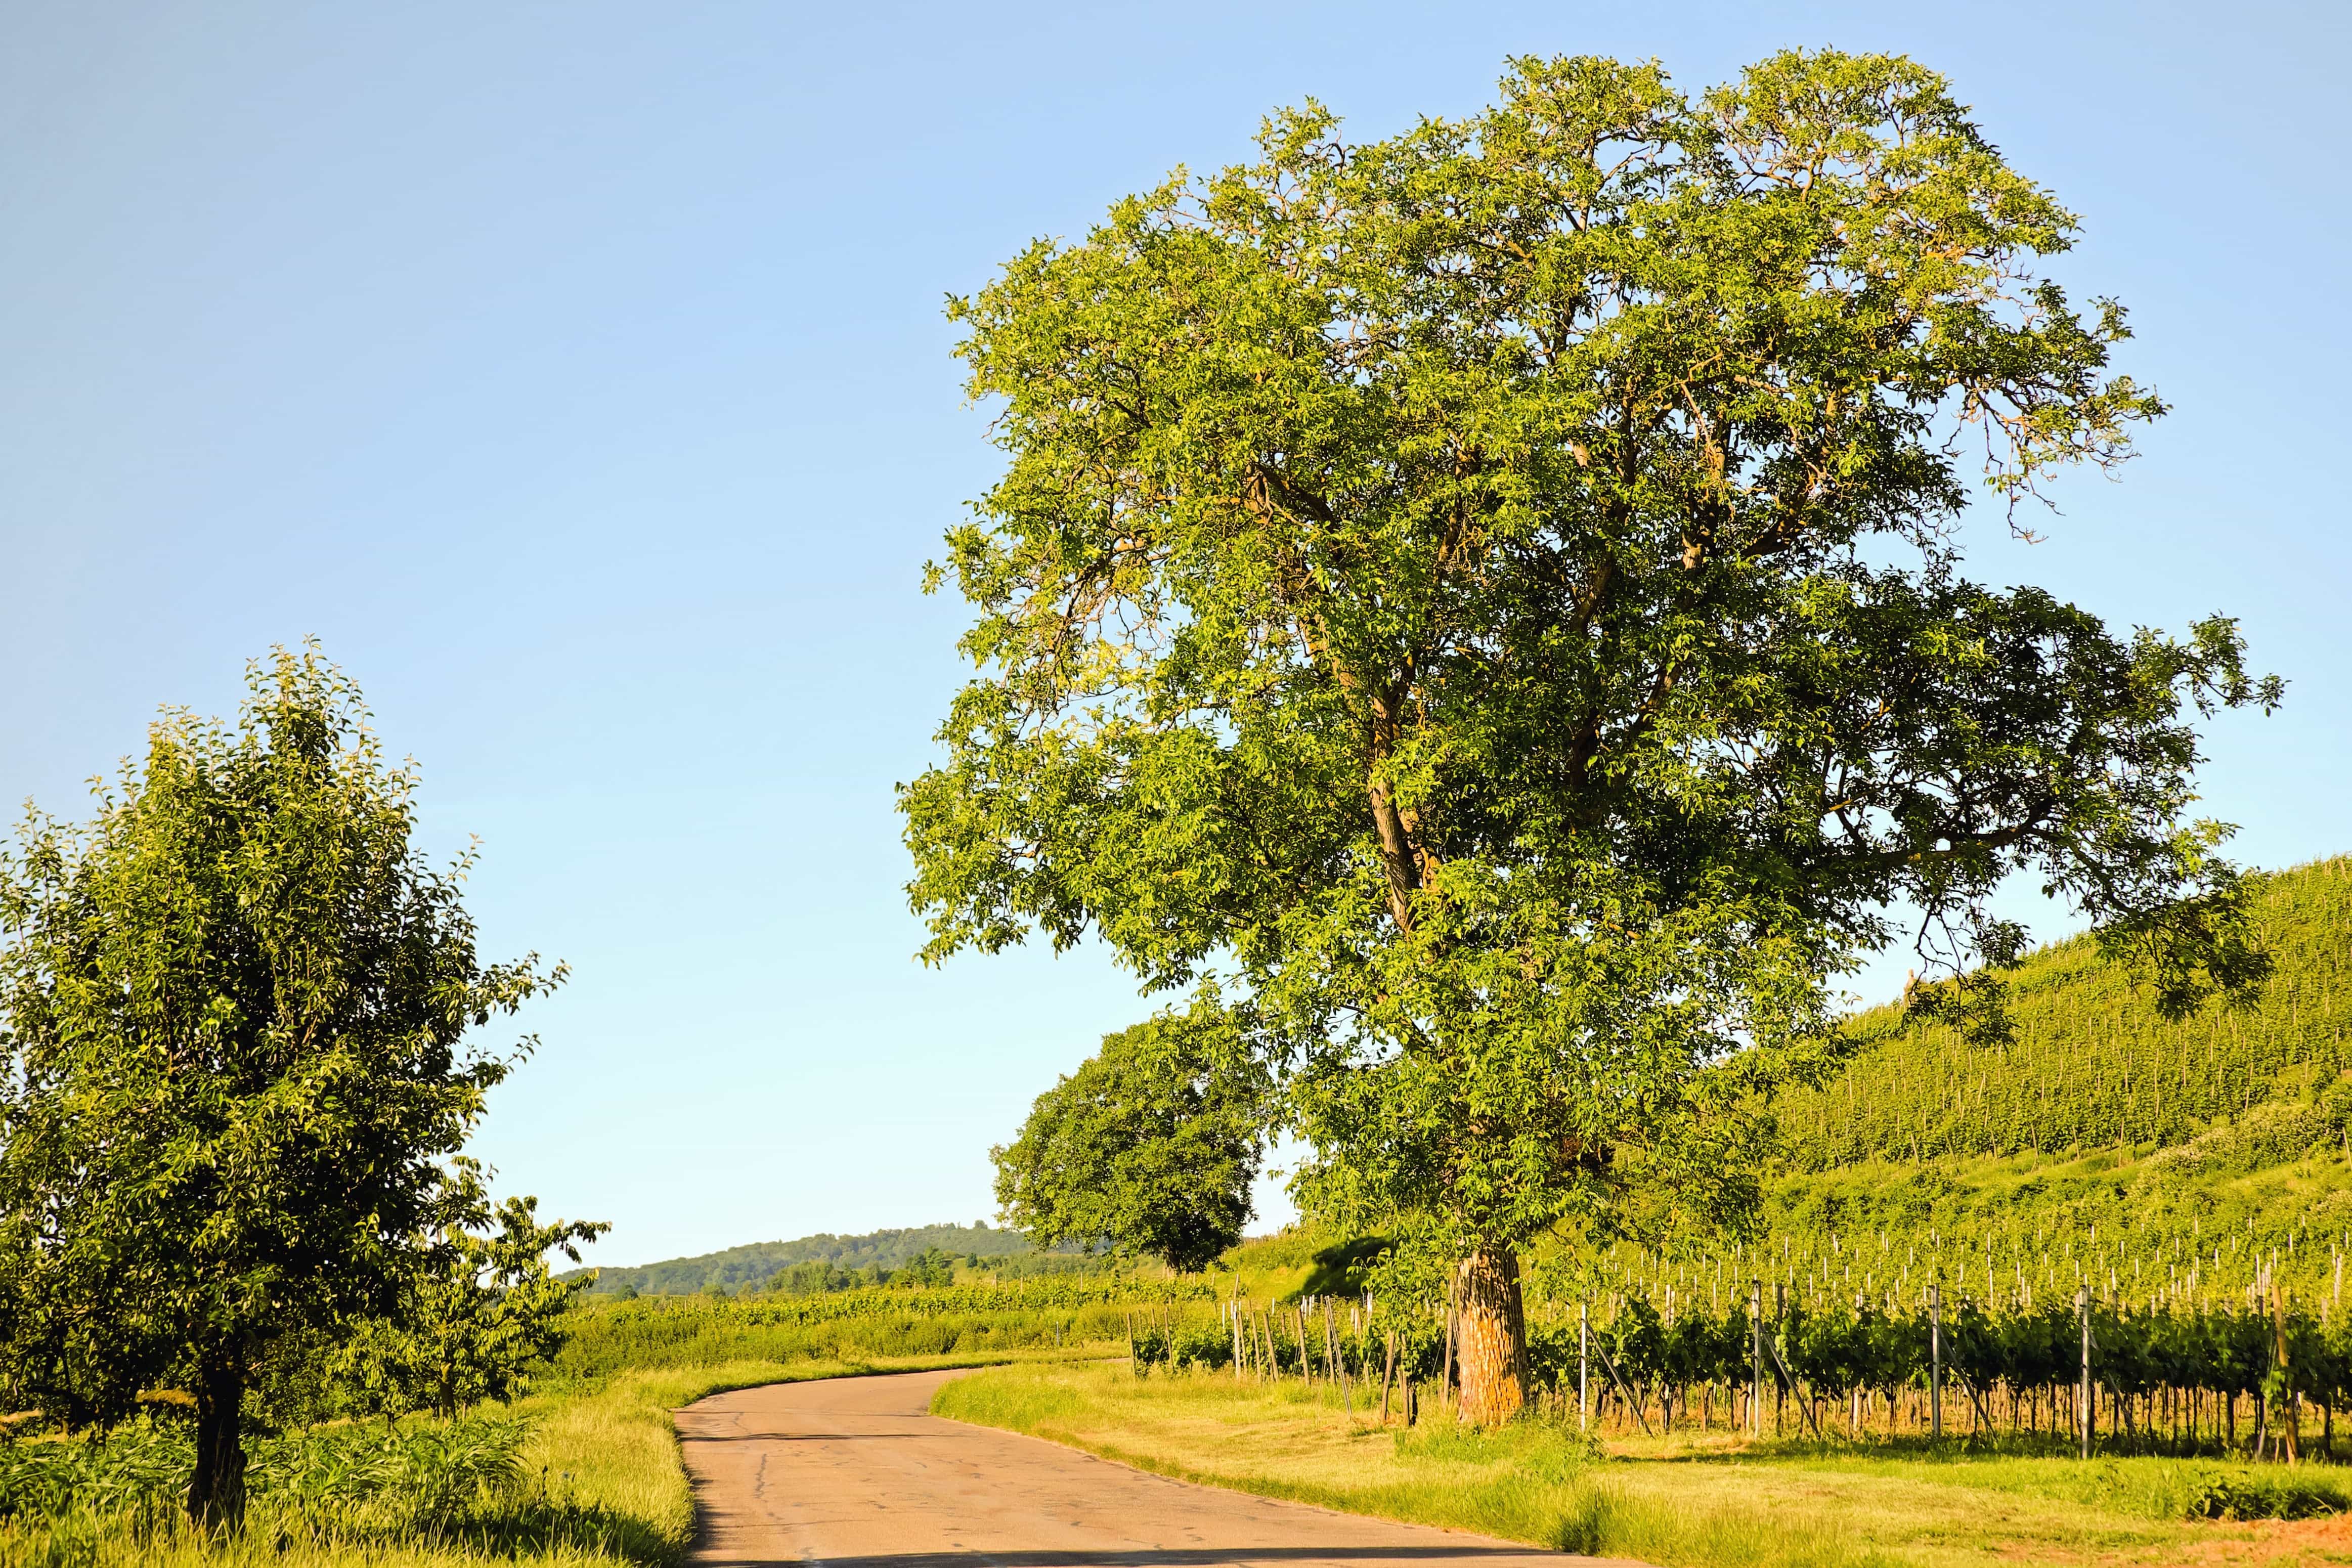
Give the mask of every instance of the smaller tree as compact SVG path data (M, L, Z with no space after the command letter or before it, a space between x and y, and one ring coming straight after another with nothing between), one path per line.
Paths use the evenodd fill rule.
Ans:
M889 1273L889 1284L908 1288L942 1288L953 1285L956 1259L933 1245Z
M248 699L235 727L170 710L152 727L143 765L129 766L83 825L30 815L16 849L0 857L0 1326L9 1392L73 1424L105 1423L134 1412L141 1389L182 1387L193 1397L197 1444L187 1508L203 1525L234 1531L243 1519L246 1401L262 1371L290 1350L337 1340L367 1321L393 1315L442 1236L480 1203L452 1163L513 1059L472 1047L466 1037L561 980L535 962L483 964L459 890L467 863L437 871L412 846L414 770L387 768L356 688L312 648L251 667Z
M446 1417L484 1400L509 1398L530 1368L552 1357L566 1338L562 1319L575 1296L593 1284L593 1276L566 1280L554 1279L548 1256L557 1251L574 1265L582 1261L576 1247L610 1229L606 1222L537 1222L535 1196L509 1197L492 1209L476 1162L460 1159L455 1175L467 1212L436 1238L395 1315L364 1323L337 1356L336 1378L374 1411L428 1409Z
M1104 1246L1119 1254L1155 1253L1179 1272L1198 1272L1237 1241L1253 1211L1249 1190L1261 1163L1268 1082L1244 1050L1232 1016L1205 1006L1189 1014L1166 1014L1103 1038L1098 1053L1037 1099L1015 1142L991 1151L997 1168L996 1195L1004 1218L1041 1243Z
M849 1289L859 1282L854 1272L840 1268L830 1259L818 1258L805 1260L781 1269L772 1277L766 1288L772 1291L795 1295L823 1294Z

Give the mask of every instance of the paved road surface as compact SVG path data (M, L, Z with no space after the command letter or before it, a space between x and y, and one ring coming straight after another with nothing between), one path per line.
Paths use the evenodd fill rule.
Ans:
M679 1411L677 1425L704 1521L696 1562L708 1564L824 1563L835 1568L1562 1568L1591 1563L1490 1538L1347 1515L1157 1478L1037 1439L928 1415L930 1395L951 1373L924 1373L772 1385L714 1396Z

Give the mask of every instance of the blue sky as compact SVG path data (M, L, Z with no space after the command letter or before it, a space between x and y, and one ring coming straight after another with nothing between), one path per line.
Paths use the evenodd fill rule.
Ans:
M2178 406L2117 481L2073 479L2031 548L1987 518L1970 535L1980 576L2044 583L2122 623L2175 627L2217 607L2242 616L2259 662L2294 683L2283 714L2213 726L2208 799L2259 865L2349 849L2341 367L2346 364L2346 8L2322 5L1193 5L1183 6L11 4L0 89L0 795L78 812L84 779L133 749L159 703L230 709L247 658L312 634L364 684L389 744L424 765L425 827L437 852L483 838L472 898L489 950L568 958L577 978L530 1018L542 1049L498 1095L479 1150L554 1213L616 1221L604 1260L627 1263L756 1239L989 1215L988 1145L1009 1135L1031 1097L1143 1007L1099 956L1027 953L919 968L890 786L919 771L953 683L956 605L919 595L919 565L992 469L981 412L963 406L940 305L1038 234L1067 234L1172 166L1234 160L1265 110L1314 94L1369 135L1483 104L1507 53L1654 55L1694 88L1788 44L1906 50L1948 74L2012 161L2084 216L2087 240L2056 268L2079 291L2119 294L2141 334L2124 360Z

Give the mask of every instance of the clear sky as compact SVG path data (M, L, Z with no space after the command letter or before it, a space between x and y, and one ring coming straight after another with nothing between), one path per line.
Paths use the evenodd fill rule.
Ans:
M436 853L483 838L472 898L491 955L532 949L572 963L572 985L529 1016L542 1049L498 1095L479 1150L555 1214L614 1220L603 1258L623 1264L765 1238L989 1215L988 1145L1008 1137L1031 1097L1145 1006L1099 956L1029 953L919 968L890 786L919 771L953 683L957 605L919 595L919 566L992 469L981 412L963 405L940 306L1038 234L1066 235L1171 167L1235 160L1265 110L1314 94L1369 135L1483 104L1507 53L1654 55L1694 89L1784 45L1903 49L1947 73L2014 163L2084 216L2088 238L2057 270L2077 291L2119 294L2141 334L2123 360L2177 405L2119 481L2069 481L2040 546L2013 544L1992 518L1971 534L1980 576L2043 582L2119 621L2174 627L2217 607L2242 616L2260 663L2292 680L2286 710L2212 728L2208 800L2263 866L2347 850L2348 545L2344 523L2347 16L2342 5L1050 5L15 4L0 74L0 795L79 813L83 780L133 749L159 703L229 710L247 658L311 634L365 686L390 748L419 759Z

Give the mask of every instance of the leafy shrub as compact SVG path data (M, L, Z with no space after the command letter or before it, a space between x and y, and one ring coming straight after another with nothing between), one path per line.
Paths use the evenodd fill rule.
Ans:
M2323 1109L2299 1101L2257 1104L2237 1120L2219 1124L2181 1145L2158 1151L2145 1163L2140 1181L2149 1183L2198 1177L2240 1174L2298 1159L2315 1144L2334 1141L2338 1130Z
M2182 1518L2227 1521L2297 1520L2327 1517L2342 1511L2351 1502L2342 1483L2323 1476L2283 1472L2273 1475L2217 1474L2201 1479L2191 1486L2178 1512Z

